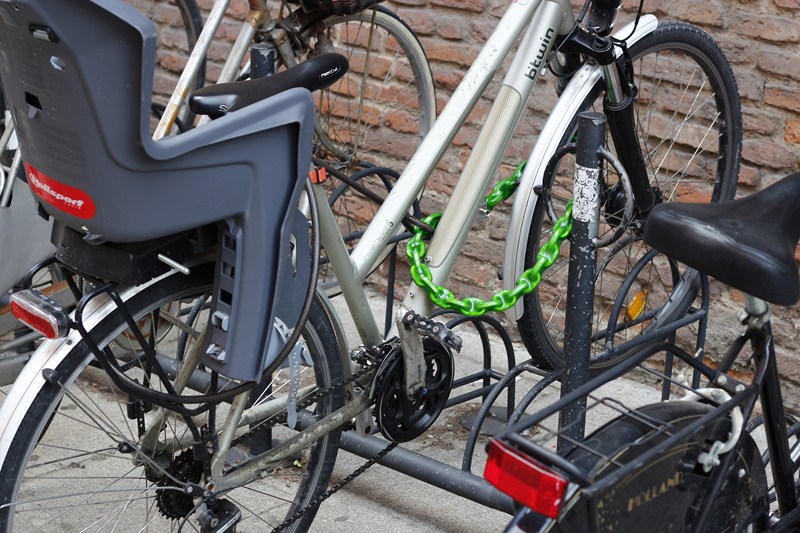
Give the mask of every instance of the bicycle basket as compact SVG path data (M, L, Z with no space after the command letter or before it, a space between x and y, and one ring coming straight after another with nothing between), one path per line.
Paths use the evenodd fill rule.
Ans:
M336 15L341 16L346 15L350 15L376 5L383 0L289 0L293 3L302 4L305 9L309 11L315 11L326 16Z

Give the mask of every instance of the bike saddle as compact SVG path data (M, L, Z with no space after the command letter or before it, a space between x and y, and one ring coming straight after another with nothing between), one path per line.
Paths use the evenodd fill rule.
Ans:
M800 172L788 176L773 185L747 197L730 202L706 204L670 203L656 206L648 217L643 240L659 251L748 294L779 305L790 305L796 303L800 294L800 285L795 256L795 248L800 237Z
M190 109L197 114L207 115L213 119L218 118L230 112L252 104L289 89L299 87L314 91L328 87L343 76L348 71L348 60L343 56L333 52L315 57L273 76L207 86L195 91L189 101Z

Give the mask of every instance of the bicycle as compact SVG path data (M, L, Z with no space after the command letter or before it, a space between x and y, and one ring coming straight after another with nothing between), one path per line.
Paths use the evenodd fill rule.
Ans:
M775 347L771 332L769 303L792 306L799 300L800 284L793 252L800 237L796 201L800 194L800 175L794 173L766 189L730 203L712 205L674 204L657 206L648 219L644 239L660 251L747 294L741 321L747 328L716 365L704 364L702 350L693 355L668 344L645 350L620 368L604 373L547 409L511 428L491 444L486 476L525 505L510 524L507 531L602 531L643 527L667 531L791 531L800 523L797 490L797 443L789 440L798 431L783 406ZM697 373L691 383L674 380L666 373L658 375L675 394L685 392L683 399L638 407L593 391L663 351L678 358ZM585 415L614 416L583 440L568 439L556 454L546 443L560 433L546 418L587 393L592 398ZM751 430L763 425L766 448L762 456ZM748 424L760 401L761 414Z
M120 414L120 431L99 432L102 438L111 437L107 459L123 455L121 479L132 498L110 512L141 512L145 521L199 521L205 531L241 520L301 530L310 524L330 475L342 426L366 435L377 428L393 443L408 441L425 432L446 405L453 385L453 351L459 348L458 338L444 325L432 320L418 293L410 294L397 326L399 337L385 340L365 302L362 282L402 224L420 225L406 215L433 165L504 56L530 21L530 27L488 122L509 136L525 99L515 99L515 83L527 95L541 71L528 68L524 51L537 49L544 59L563 39L582 51L562 50L579 63L564 67L571 80L541 137L549 147L540 144L521 176L522 198L536 197L546 165L555 149L572 135L575 111L593 101L599 86L626 89L624 53L619 62L609 39L603 52L604 66L586 60L609 28L617 5L599 4L592 13L609 16L593 31L577 25L569 3L512 3L493 36L352 252L345 247L320 182L301 204L310 217L294 212L299 187L266 198L231 180L223 188L212 178L199 190L179 171L174 186L146 198L160 208L173 203L168 225L138 212L146 193L110 172L120 190L91 189L114 213L97 211L89 222L74 219L46 202L45 209L67 226L58 241L60 261L98 281L96 289L82 297L72 318L34 295L28 313L47 308L44 317L54 318L52 333L66 338L45 343L21 374L1 409L0 474L8 489L0 498L0 521L24 520L26 473L40 459L54 466L59 463L46 454L90 443L90 428ZM294 156L279 158L282 176L305 176L311 152L311 110L300 89L246 107L261 124L297 124L277 130L276 151ZM362 348L349 351L327 298L308 290L318 255L308 241L309 219L324 248L360 333ZM155 144L168 150L204 139L225 139L225 128L244 124L246 114L233 109L250 82L227 85L230 113L213 122ZM636 57L636 45L699 33L683 25L659 25L655 18L646 16L621 30ZM432 243L428 266L457 248L470 224L452 223L445 212ZM131 89L146 85L148 68L139 68L141 57L128 50L130 83L122 84L129 93L120 96L102 79L83 84L135 102L142 96ZM245 225L222 207L240 197L244 190L248 201L283 205L286 211L257 210ZM452 204L463 218L473 213L483 186L461 180ZM486 156L499 150L488 134L478 144L467 177L483 181L493 172L472 172L498 159ZM270 231L283 237L275 256L265 259L251 232ZM56 428L61 422L69 428L87 409L100 411L69 444ZM715 87L731 87L714 55L699 54L710 63ZM80 506L96 510L113 498L97 499L86 485ZM43 13L35 0L15 3L51 22L56 15ZM211 157L194 159L192 172L213 172ZM257 508L243 499L252 481L261 493ZM185 191L203 192L204 202L186 208ZM720 97L725 117L735 116L735 97ZM57 24L60 47L79 37ZM142 42L141 30L124 27L128 44ZM725 148L731 140L736 120L725 120ZM61 522L75 509L66 501L56 512ZM36 521L54 518L34 500ZM34 483L50 483L59 491L68 484L39 476ZM131 145L151 146L142 129ZM267 303L251 288L266 283ZM92 475L83 477L83 484L108 484ZM328 55L308 60L327 67ZM93 6L119 6L111 0L98 0ZM113 384L82 378L97 374ZM101 464L107 478L115 461ZM105 37L117 47L125 45L115 36ZM118 398L124 402L122 410L109 407ZM0 3L0 9L10 13L14 4ZM723 157L724 170L738 163ZM33 162L48 155L30 151ZM375 402L377 424L368 409ZM166 238L179 229L190 234ZM21 108L32 104L19 94ZM284 219L263 221L267 213ZM629 171L633 180L648 175ZM416 268L424 284L426 269ZM265 504L263 494L278 495ZM115 279L120 288L101 282ZM446 264L432 275L444 275ZM116 523L119 516L101 515ZM126 112L127 121L141 120Z

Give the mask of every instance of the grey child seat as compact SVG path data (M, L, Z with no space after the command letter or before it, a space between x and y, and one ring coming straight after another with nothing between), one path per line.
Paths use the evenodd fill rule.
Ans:
M214 289L225 296L216 309L214 338L223 339L224 350L205 363L230 378L254 380L274 362L275 350L269 347L277 299L294 300L308 288L308 275L291 263L291 232L299 226L296 205L309 168L314 111L309 91L294 88L186 133L154 142L148 132L157 35L151 21L119 0L0 0L0 80L16 124L28 180L41 208L63 226L80 233L90 242L132 243L152 240L224 220L226 250L217 253L234 266L223 273L218 267Z

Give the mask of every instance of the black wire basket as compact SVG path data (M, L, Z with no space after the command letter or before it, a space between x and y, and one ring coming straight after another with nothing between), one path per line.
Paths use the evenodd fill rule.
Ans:
M383 0L288 0L292 3L301 3L306 10L320 13L326 16L338 15L339 16L353 14L373 6L381 2Z

